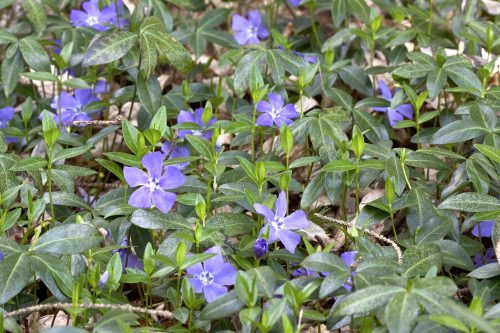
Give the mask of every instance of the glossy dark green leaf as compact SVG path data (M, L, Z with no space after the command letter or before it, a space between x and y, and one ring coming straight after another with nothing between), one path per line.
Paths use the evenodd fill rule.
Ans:
M79 254L97 245L102 239L96 228L82 224L64 224L52 228L41 236L32 250L42 252L47 252L57 254Z
M340 300L338 306L334 309L334 314L345 316L356 314L363 314L386 304L394 297L401 293L405 293L405 289L401 287L392 285L376 285L358 290L348 295L344 298Z
M14 254L5 258L0 264L0 304L4 304L21 291L32 278L32 270L30 258L25 252Z
M137 34L125 31L117 31L103 35L98 35L91 41L81 66L86 67L94 65L106 64L119 59L126 55L129 50L135 45L138 38Z
M179 214L174 212L170 212L165 214L155 209L139 209L134 211L131 217L130 222L140 227L146 229L168 230L171 229L191 229L191 224L183 217Z
M243 309L245 305L237 296L234 290L218 298L204 307L200 314L200 317L205 320L215 320L224 318L236 313Z
M442 209L456 210L468 212L484 212L496 210L500 209L500 200L484 193L466 192L467 193L462 193L449 197L442 202L437 208Z

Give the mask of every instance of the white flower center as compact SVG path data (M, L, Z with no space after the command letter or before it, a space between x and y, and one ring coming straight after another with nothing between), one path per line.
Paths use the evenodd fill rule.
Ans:
M272 227L276 230L280 230L284 228L285 223L284 218L279 217L275 216L272 221L271 224Z
M213 283L214 279L213 275L209 272L207 271L203 271L198 277L198 278L203 285L209 285Z
M257 27L254 26L247 29L249 35L250 34L253 38L253 36L257 36L257 29L258 31Z
M202 136L203 134L204 133L200 130L193 130L192 133L192 135L197 136Z
M149 177L147 183L145 186L149 189L149 191L153 192L156 190L160 189L159 182L159 180L154 177Z
M86 21L88 25L92 26L98 24L98 18L95 16L88 16L87 20Z
M271 117L274 119L279 118L280 116L280 111L282 110L276 109L273 107L270 112Z

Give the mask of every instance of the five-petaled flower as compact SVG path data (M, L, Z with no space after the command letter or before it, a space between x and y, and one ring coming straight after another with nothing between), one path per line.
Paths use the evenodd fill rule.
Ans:
M117 250L113 250L112 253L114 253L118 252L122 263L122 268L124 272L127 268L131 268L143 271L143 263L141 259L136 256L138 255L133 254L129 249L125 248L122 248ZM128 247L128 241L127 237L126 237L121 240L120 246L127 247Z
M101 11L99 8L99 0L90 0L82 4L83 10L72 10L70 13L70 19L74 27L90 27L100 31L108 30L112 26L118 26L118 20L117 15L122 17L123 11L123 2L120 0L116 3L113 2L108 6L103 7ZM127 22L124 18L119 18L120 27L123 27Z
M197 136L202 137L208 140L212 137L213 130L207 130L207 128L215 122L214 118L210 119L207 124L204 124L202 116L204 109L202 108L197 108L192 112L184 111L180 111L180 112L177 118L177 124L184 123L193 123L198 125L199 129L191 130L179 130L178 135L180 137L184 137L187 135L193 135Z
M289 0L289 2L293 5L291 6L297 7L299 6L302 1L303 0Z
M491 237L493 232L494 227L496 222L492 220L480 222L475 225L472 231L472 234L477 237ZM479 252L474 256L473 261L476 268L489 263L495 262L496 260L495 252L493 248L487 248L484 252L484 256L482 252Z
M66 92L62 92L60 96L55 96L50 106L57 111L60 107L60 117L58 114L54 114L54 119L58 122L62 123L63 126L72 126L74 121L86 121L91 120L88 113L100 111L99 108L84 111L88 104L99 101L101 100L93 94L92 89L75 89L74 96Z
M263 101L259 101L256 107L256 110L261 113L257 119L256 124L262 126L267 126L271 127L274 124L280 128L282 124L289 125L294 121L292 120L298 116L298 114L293 104L284 105L284 102L282 98L279 94L269 93L268 98L269 102Z
M175 145L171 152L170 151L171 147L171 142L167 141L166 140L163 146L162 145L161 151L164 156L164 158L168 157L168 159L172 159L189 157L190 153L189 148L181 146ZM182 170L188 166L190 164L187 162L183 162L185 163L181 163L173 165L172 166L178 168L176 169Z
M413 108L411 104L401 104L394 108L388 107L374 107L373 109L376 111L383 112L388 114L389 121L391 126L393 127L399 122L403 120L403 117L409 119L413 119ZM388 86L381 80L379 80L379 90L383 97L386 101L391 102L393 98L392 92Z
M130 187L141 186L130 197L128 202L130 206L141 208L150 208L152 204L162 212L167 213L173 206L176 200L176 194L164 190L172 189L181 186L185 181L185 177L177 168L170 166L166 167L163 173L163 165L164 155L160 152L153 152L144 156L141 161L142 165L147 169L147 173L135 167L124 167L124 177Z
M267 206L260 204L254 204L254 207L257 213L265 217L267 224L259 231L259 238L262 238L264 234L268 234L268 242L271 243L280 240L287 250L293 254L301 239L299 235L290 230L295 230L305 228L310 224L304 211L300 210L296 211L289 216L285 217L287 209L286 193L283 190L279 195L276 204L275 214Z
M236 41L239 45L244 45L257 44L261 39L265 39L269 36L269 32L265 24L262 20L260 12L256 10L252 10L254 11L249 11L247 15L248 19L243 17L239 15L234 15L232 18L232 22L231 29L235 32L234 37Z
M205 253L215 253L216 255L206 260L202 263L198 263L186 269L187 273L191 275L190 281L196 293L203 293L206 300L209 303L226 293L227 293L227 286L234 285L236 278L237 271L230 263L225 262L219 246L215 246L205 251Z

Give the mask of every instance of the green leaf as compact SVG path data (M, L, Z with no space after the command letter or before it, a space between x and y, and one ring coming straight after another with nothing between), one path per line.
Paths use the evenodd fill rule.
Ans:
M395 69L391 74L404 78L410 79L414 79L423 77L427 76L429 72L435 69L435 66L421 63L415 64L405 64Z
M451 240L446 239L442 239L434 243L438 245L441 251L443 260L443 264L452 266L464 269L470 271L474 271L474 264L466 250L462 246L456 242ZM451 228L451 222L450 225Z
M449 328L467 333L470 332L467 326L457 319L451 316L445 315L432 315L427 318L443 326L449 327Z
M496 198L483 193L469 192L465 193L461 193L446 199L438 206L438 209L446 209L463 211L468 212L484 212L496 210L500 209L500 200Z
M493 262L495 263L491 263L483 265L469 273L467 276L472 278L479 279L486 279L498 276L500 275L500 267L497 262Z
M371 83L368 76L361 67L350 65L351 66L346 66L340 69L338 73L342 80L350 86L351 88L356 90L366 96L373 96L373 89Z
M500 149L488 145L482 144L474 144L475 148L481 152L484 155L489 158L493 161L497 163L500 163Z
M424 245L414 246L410 247L404 252L403 261L403 276L408 277L424 276L433 266L437 266L438 270L442 267L442 258L439 247L433 244L426 244Z
M84 224L64 224L52 228L41 236L33 249L35 251L42 252L46 252L58 254L79 254L97 245L101 241L101 237L95 228Z
M346 160L334 160L325 165L321 170L323 172L343 172L352 170L356 169L356 167L354 163L350 161Z
M266 55L267 65L270 71L273 81L276 85L280 85L284 82L285 64L281 61L281 57L279 55L279 50L270 49L266 51Z
M416 167L422 168L426 168L438 170L448 170L449 166L445 162L440 159L436 157L431 153L424 152L418 151L408 151L405 160L405 164Z
M17 83L19 79L19 75L24 69L24 62L20 53L21 52L17 52L13 57L2 60L1 69L1 76L3 87L4 92L6 96L10 96L16 87Z
M103 35L98 35L91 41L83 60L82 67L88 67L94 65L106 64L119 59L126 55L131 48L135 45L138 37L137 34L125 31L117 31Z
M357 314L365 314L372 310L377 308L386 304L394 297L401 293L405 293L405 289L395 285L374 285L356 291L340 300L338 305L334 310L334 315L347 316Z
M340 25L344 20L346 16L347 12L346 0L332 0L331 3L331 11L332 19L334 23L335 27L339 27Z
M396 157L391 157L386 160L385 167L386 165L386 171L389 177L393 177L394 181L395 189L397 196L401 196L406 186L406 182L403 174L403 170L400 159Z
M471 117L477 124L482 126L486 130L492 131L495 129L497 121L497 116L494 110L489 106L485 104L481 103L477 103L472 105L469 112Z
M84 200L80 197L72 193L64 192L52 192L52 198L53 204L58 205L74 207L90 210L90 208ZM47 191L44 195L44 199L47 204L51 203L49 199L49 194Z
M410 333L416 322L419 312L418 302L416 300L414 296L408 293L401 293L394 296L385 308L385 321L390 333Z
M187 135L186 138L193 147L199 154L205 158L210 161L213 161L215 157L215 153L214 148L211 143L204 139L197 136L191 135Z
M441 128L432 136L431 143L437 144L461 143L467 140L475 138L488 133L488 131L474 121L469 119L470 120L458 120L450 123L446 125Z
M482 85L476 74L466 67L461 65L458 66L449 66L445 67L446 72L452 81L457 84L458 87L463 88L472 88L475 92L474 94L481 97Z
M306 268L318 272L327 272L335 274L339 273L340 274L344 273L349 272L347 267L343 260L334 254L332 253L318 252L308 256L300 265Z
M239 95L243 94L249 86L250 79L250 75L254 69L261 73L263 72L265 65L266 53L259 51L251 51L241 58L236 67L234 77L234 86L235 92Z
M329 87L324 87L324 92L326 96L340 106L347 110L351 110L352 108L353 100L351 96L349 94L342 90L337 88Z
M10 169L12 171L26 171L37 170L41 168L43 168L47 165L47 161L44 158L40 157L29 157L27 158L21 159L14 164Z
M447 76L446 71L442 68L438 68L438 69L431 71L427 77L427 89L429 92L429 98L432 100L436 98L441 92L445 86L447 81Z
M233 290L222 296L216 299L212 302L206 305L203 309L200 314L200 318L204 320L215 320L225 318L230 316L242 310L245 306L243 302L237 297L236 292Z
M170 212L165 214L155 209L138 209L132 213L130 220L131 223L145 229L162 230L173 230L178 229L191 230L191 224L181 215L175 212Z
M266 266L259 267L250 269L246 272L251 280L255 279L258 291L258 295L263 297L272 298L276 289L277 279L274 272L270 267Z
M227 237L234 237L238 235L245 235L251 233L252 229L256 226L256 221L247 215L232 213L220 213L210 217L206 222L205 229L212 229L219 230Z
M88 145L84 146L72 148L68 148L58 151L52 162L56 162L62 160L68 159L74 157L79 156L85 153L91 149L92 147Z
M162 101L161 88L159 82L155 76L148 77L150 78L146 80L143 71L139 71L137 75L137 79L136 83L137 87L137 92L142 105L151 116L154 116L159 108L161 107Z
M53 74L49 72L26 72L22 73L18 73L20 75L27 78L31 80L44 81L54 82L58 82L58 77Z
M50 72L50 60L46 52L36 39L31 37L25 37L19 41L19 48L22 54L25 61L28 65L30 67L36 71L43 72Z
M47 25L47 17L41 1L37 0L22 0L22 5L27 14L28 19L32 22L34 29L38 34L44 31Z
M382 141L389 140L389 135L385 126L380 123L374 116L367 112L355 109L354 109L353 113L355 122L360 128L364 132L366 131L365 135L372 143L376 143Z
M32 278L32 272L30 258L25 252L11 255L5 258L0 264L0 304L4 304L19 293Z
M393 33L391 38L387 43L385 46L388 48L391 48L400 45L404 44L412 40L416 37L417 33L414 29L406 29L408 30L400 31L402 30L397 30Z
M299 168L299 167L308 166L316 162L320 161L320 157L316 156L304 156L306 157L301 157L291 162L289 166L290 169Z
M125 165L130 166L141 168L142 166L140 159L138 156L126 153L118 152L107 152L102 154L117 162L121 163Z

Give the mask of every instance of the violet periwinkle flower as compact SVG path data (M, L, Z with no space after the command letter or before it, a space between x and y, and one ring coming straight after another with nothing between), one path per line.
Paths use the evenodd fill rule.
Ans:
M109 273L110 272L106 271L100 276L100 278L98 282L98 287L101 289L105 287L109 279Z
M284 102L282 98L279 94L269 93L268 98L269 102L263 101L259 101L256 107L256 110L261 113L257 119L256 124L262 126L267 126L271 127L274 124L280 128L283 123L287 126L291 124L298 115L293 104L284 105Z
M291 272L291 275L294 277L303 277L308 276L317 277L321 277L321 275L317 272L313 271L309 269L303 268L299 268ZM327 276L330 274L328 273L322 273L322 275Z
M0 252L0 263L3 261L5 256L3 252L1 250Z
M350 268L355 259L356 254L357 256L358 251L346 251L340 255L340 257L344 262L347 267ZM343 285L346 290L349 291L352 289L352 286L349 284L352 283L352 278L349 278L347 283ZM355 275L355 271L351 272L352 275Z
M57 112L53 115L56 122L61 122L63 126L72 126L74 121L87 121L92 119L88 116L90 112L97 112L101 110L99 109L88 110L88 112L83 111L88 104L99 101L101 100L93 94L92 89L75 89L74 96L66 92L62 92L60 96L55 96L50 106ZM60 119L57 113L59 107L61 108L60 113ZM39 119L41 119L40 115Z
M293 53L304 59L308 62L312 64L316 63L318 61L317 57L313 56L309 56L297 51L294 51L292 50Z
M172 150L168 158L169 159L181 158L188 157L190 156L190 152L188 148L186 147L176 145ZM163 146L162 145L161 151L164 157L165 158L166 158L171 148L171 142L167 141L166 140ZM171 166L183 171L189 164L189 162L183 162L185 163L181 163L173 165Z
M176 200L176 194L165 191L181 186L185 181L185 177L176 167L168 166L163 172L163 165L164 155L160 152L154 152L146 155L142 158L141 163L146 168L147 173L136 167L124 167L124 177L130 187L141 186L129 197L128 205L139 208L150 208L152 204L162 212L166 213L170 211Z
M8 127L9 123L12 119L16 110L12 107L3 107L5 108L0 108L0 128L4 128ZM19 140L15 137L5 137L6 143L13 143L18 141Z
M236 41L239 45L246 45L255 44L259 43L261 39L265 39L269 36L269 32L265 24L262 19L260 12L256 10L252 10L254 11L249 11L246 18L239 15L233 15L231 29L235 32L234 37Z
M491 220L487 221L484 221L477 224L476 224L472 230L472 234L477 237L491 237L492 235L493 229L495 225L495 221ZM479 232L479 228L480 230L480 235Z
M215 118L210 119L210 121L205 125L203 121L202 116L204 109L202 108L197 108L192 112L184 111L180 111L180 112L177 118L177 124L184 123L193 123L199 126L199 129L193 130L181 130L177 133L179 137L184 137L187 135L193 135L197 136L202 137L208 140L212 137L213 130L207 130L207 128L215 122Z
M215 246L205 251L205 253L215 253L217 256L211 257L202 263L198 263L186 269L187 273L191 275L190 281L196 293L203 293L206 300L209 303L226 293L227 293L227 286L234 285L237 273L236 269L229 263L225 262L219 246Z
M484 255L480 252L475 255L473 259L474 264L475 268L477 268L489 263L492 263L497 261L495 253L494 248L489 248L485 250Z
M108 6L103 7L102 10L99 10L99 0L90 0L82 4L83 10L72 10L70 13L70 19L74 27L88 27L93 28L99 31L103 31L108 29L113 25L117 26L118 24L116 7L118 9L118 15L122 17L123 5L122 1L118 1L115 5L114 1ZM128 22L124 19L120 18L120 27L122 27Z
M113 250L112 253L114 253L118 252L122 263L123 270L124 272L126 268L131 268L143 271L143 264L142 260L138 258L135 254L131 253L128 249L122 248L123 249ZM120 246L128 246L128 240L127 238L123 238L120 244Z
M302 1L303 0L289 0L290 4L295 7L298 7Z
M392 127L393 127L399 122L404 119L402 118L413 119L413 108L411 104L402 104L394 108L388 107L375 107L373 108L375 111L384 112L388 114L389 121ZM385 83L385 82L379 79L379 90L386 101L391 102L393 97L392 93L389 87Z
M300 242L301 238L300 236L292 231L290 230L295 230L305 228L310 224L304 211L300 210L296 211L289 216L285 217L287 209L286 193L283 190L279 195L276 204L274 214L267 206L260 204L254 204L254 207L257 213L264 216L267 224L259 231L259 239L265 233L269 234L268 243L272 243L280 240L284 246L290 253L294 253L296 248Z
M260 258L268 253L268 244L266 239L264 238L261 238L257 239L254 245L253 250L256 256Z

